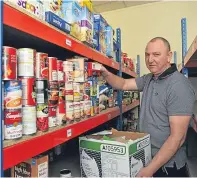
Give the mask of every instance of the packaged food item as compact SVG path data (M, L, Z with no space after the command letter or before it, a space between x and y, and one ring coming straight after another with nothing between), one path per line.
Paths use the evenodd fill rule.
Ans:
M78 83L74 82L73 85L74 99L75 102L80 101L80 83Z
M113 57L113 50L114 52L113 47L113 30L111 26L109 25L108 24L105 28L105 33L106 33L105 37L106 49L106 55L109 57Z
M17 78L17 50L14 48L6 46L3 46L2 49L2 72L3 70L2 79L5 80L16 80Z
M6 0L6 1L11 3L17 6L18 7L23 9L32 15L33 15L42 20L46 19L45 18L45 10L42 2L44 1L38 0Z
M74 107L74 116L75 120L78 120L76 121L80 120L81 114L80 102L75 102L73 103Z
M66 0L62 2L61 11L61 17L67 22L71 25L71 30L70 34L74 37L80 40L81 38L81 29L80 25L81 19L81 11L82 9L80 5L77 1L73 0L74 1L66 1Z
M73 101L74 97L73 86L73 82L68 82L66 83L65 84L65 101Z
M79 0L80 5L83 7L87 7L91 13L92 11L93 13L93 4L91 0Z
M65 106L66 104L66 119L69 123L70 122L74 121L74 106L73 102L66 102Z
M107 23L103 17L99 14L94 14L94 33L93 37L96 42L96 50L100 51L101 53L106 54L106 48L105 37L106 39L105 35L106 35L105 31L105 27Z
M61 12L62 2L64 0L43 0L43 2L45 9L46 14L47 12L51 12L59 17L63 17L61 16Z
M73 82L73 76L74 78L73 73L73 62L69 61L64 61L63 64L63 70L65 74L65 76L64 81L67 82Z
M49 67L48 64L49 66L48 58L48 54L39 52L37 53L36 54L36 77L37 79L48 80Z
M93 15L91 11L85 6L82 9L81 24L81 41L86 43L90 45L91 46L93 42Z

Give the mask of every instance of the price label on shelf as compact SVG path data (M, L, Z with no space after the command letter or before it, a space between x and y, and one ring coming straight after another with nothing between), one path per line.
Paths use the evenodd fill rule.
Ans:
M111 114L108 114L108 119L111 119Z
M68 129L67 132L67 137L71 137L72 135L72 129Z
M72 43L71 40L67 39L66 40L66 45L67 45L71 47L72 47Z

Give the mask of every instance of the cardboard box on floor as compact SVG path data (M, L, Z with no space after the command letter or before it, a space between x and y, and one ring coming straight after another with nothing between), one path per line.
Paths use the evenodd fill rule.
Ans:
M100 132L95 134L82 137L79 138L80 152L80 158L81 176L84 177L135 177L141 168L147 165L151 160L151 152L150 135L144 133L124 132L113 129L110 131L106 131Z
M48 156L44 156L40 155L36 157L35 157L23 162L18 164L13 167L12 168L12 177L38 177L47 178L48 176Z

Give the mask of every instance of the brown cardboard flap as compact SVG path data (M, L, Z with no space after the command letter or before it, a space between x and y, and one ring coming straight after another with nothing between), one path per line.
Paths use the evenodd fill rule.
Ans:
M135 140L140 138L144 138L142 137L149 135L145 133L133 132L119 131L115 130L117 129L112 129L112 133L115 137L119 137L124 136L126 137L126 140Z

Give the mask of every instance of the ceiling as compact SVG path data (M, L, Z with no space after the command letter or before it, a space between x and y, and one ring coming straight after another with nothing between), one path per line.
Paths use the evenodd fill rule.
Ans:
M124 1L114 0L102 1L96 0L91 1L93 2L93 8L95 13L101 13L114 10L125 8L129 7L134 6L150 3L157 2L155 1L146 1L148 0L142 1L140 0L136 1L130 0L130 1L128 0Z

